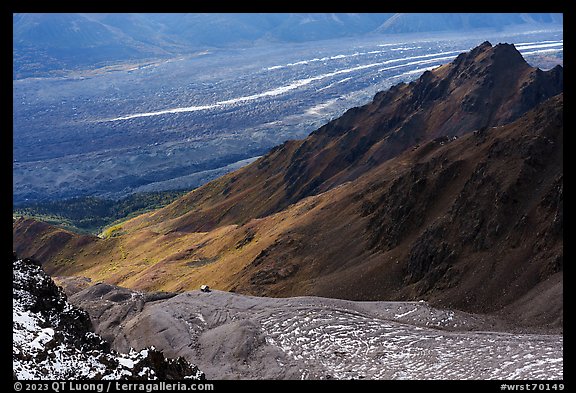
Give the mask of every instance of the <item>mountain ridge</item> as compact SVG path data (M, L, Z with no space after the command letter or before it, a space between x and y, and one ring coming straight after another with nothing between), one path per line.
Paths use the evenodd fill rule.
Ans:
M287 142L249 166L193 191L165 208L149 215L151 223L173 219L172 228L177 231L201 231L208 230L219 224L237 224L276 212L301 199L354 179L366 171L419 143L443 136L453 137L478 129L510 122L539 102L560 92L563 84L563 69L559 66L545 72L529 66L512 44L500 44L493 47L489 42L485 42L468 53L459 55L453 62L422 74L420 78L408 84L402 83L375 95L373 102L362 107L350 109L340 117L315 130L304 140ZM138 226L145 216L141 216L126 226ZM211 206L203 209L203 201L210 201Z
M162 209L121 223L116 236L106 239L79 236L22 218L14 223L14 249L21 254L40 256L50 274L81 275L136 289L182 291L205 283L215 288L260 296L310 295L358 300L429 300L433 305L489 314L513 309L517 325L562 327L563 217L563 69L558 67L546 72L528 66L512 45L492 45L486 42L453 62L423 74L416 82L398 85L375 96L373 103L353 109L314 132L306 140L286 142L250 165L199 188ZM534 288L547 288L541 296Z

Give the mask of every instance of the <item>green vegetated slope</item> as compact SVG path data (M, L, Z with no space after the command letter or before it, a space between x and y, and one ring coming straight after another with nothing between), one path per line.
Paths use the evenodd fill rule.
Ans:
M114 200L96 197L82 197L65 200L42 202L14 207L13 212L13 217L22 217L32 218L46 222L68 230L84 234L98 234L106 227L112 225L117 221L126 219L145 212L163 207L186 193L185 191L164 191L162 192L138 193L119 200Z

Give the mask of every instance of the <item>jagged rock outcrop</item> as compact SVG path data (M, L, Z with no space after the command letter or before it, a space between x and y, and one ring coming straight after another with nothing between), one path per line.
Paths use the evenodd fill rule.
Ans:
M162 353L153 348L147 348L122 354L111 350L109 343L93 332L91 320L86 312L68 303L66 295L43 271L38 263L29 259L18 259L14 254L13 262L13 379L121 379L125 380L138 379L204 379L204 375L197 367L190 364L182 358L166 359Z

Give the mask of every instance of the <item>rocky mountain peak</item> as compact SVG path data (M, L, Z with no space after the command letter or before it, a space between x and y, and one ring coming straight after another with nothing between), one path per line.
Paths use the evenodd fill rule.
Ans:
M517 50L514 44L504 43L500 43L493 47L494 58L503 61L515 61L523 63L526 63L520 52Z
M503 75L512 75L511 79L516 79L525 71L531 68L513 44L504 43L500 43L494 46L490 42L486 41L468 52L460 54L453 62L445 66L453 72L441 77L459 76L463 73L471 78L480 80L478 84L482 85L483 80L490 78L497 78Z
M469 60L469 62L480 61L487 55L493 61L513 63L523 63L527 64L521 54L513 44L505 43L499 43L493 46L489 41L485 41L468 52L461 54L462 57Z
M485 41L482 43L474 48L469 52L469 56L474 57L478 55L479 53L483 53L493 48L493 46L489 41Z

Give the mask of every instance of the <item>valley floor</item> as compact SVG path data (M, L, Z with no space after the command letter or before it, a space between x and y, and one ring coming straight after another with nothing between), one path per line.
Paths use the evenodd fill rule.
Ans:
M457 311L436 309L424 302L359 302L313 297L279 298L262 298L217 291L206 293L194 291L177 294L146 294L104 284L78 286L78 279L60 279L61 283L69 293L71 302L87 310L95 322L97 332L112 342L115 349L122 351L152 345L171 356L182 355L199 366L209 379L541 379L563 379L563 335L521 334L506 332L507 327L496 319Z

